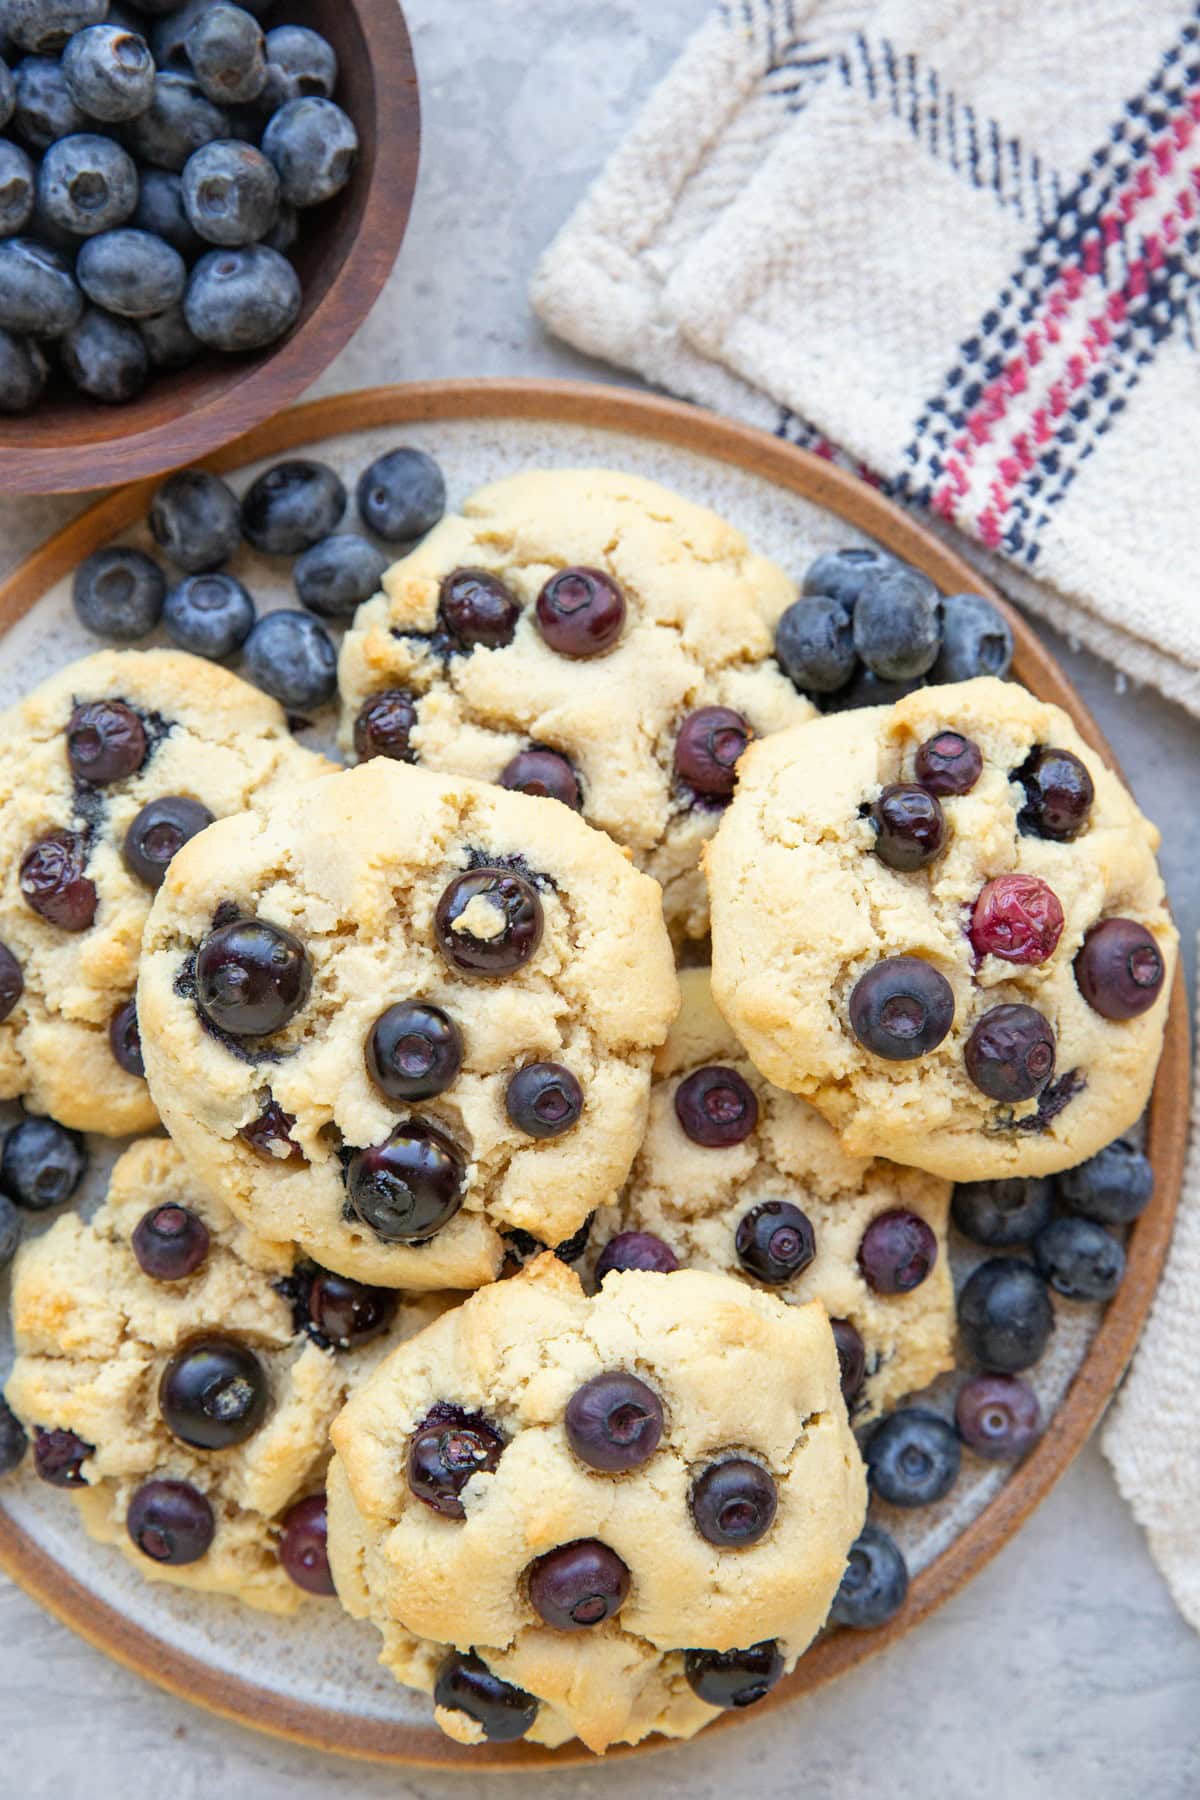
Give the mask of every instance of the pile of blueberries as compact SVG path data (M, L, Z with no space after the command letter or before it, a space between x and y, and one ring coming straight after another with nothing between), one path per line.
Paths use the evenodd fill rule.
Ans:
M299 277L287 256L300 234L302 213L335 197L351 178L359 146L354 124L332 98L338 79L337 56L325 38L305 27L282 22L264 33L259 21L274 0L136 0L0 0L0 412L23 413L36 405L50 377L49 345L73 386L98 402L125 403L144 391L152 370L181 369L205 351L259 351L279 339L297 319L302 299Z
M957 1184L951 1214L961 1236L993 1252L1030 1251L1032 1261L1020 1254L992 1254L973 1270L958 1294L958 1326L962 1346L982 1372L968 1378L958 1390L953 1423L928 1407L904 1407L890 1414L871 1430L864 1451L871 1493L906 1510L939 1501L949 1493L959 1474L962 1444L991 1462L1018 1461L1037 1443L1043 1429L1039 1400L1022 1374L1044 1354L1055 1324L1051 1291L1072 1301L1107 1301L1116 1293L1126 1269L1125 1250L1109 1228L1129 1225L1143 1213L1154 1193L1153 1169L1144 1153L1129 1139L1118 1139L1086 1162L1053 1178L1006 1179ZM867 1629L887 1623L904 1603L909 1579L903 1555L889 1532L870 1523L854 1546L830 1618L841 1625Z
M157 559L134 546L116 545L97 551L79 566L74 581L74 609L87 630L125 644L143 638L161 624L172 643L181 650L222 662L241 654L244 675L300 718L332 701L336 688L337 648L320 620L345 624L361 602L375 595L388 564L437 523L445 509L446 487L439 466L422 451L404 446L379 456L360 476L355 495L360 522L373 537L341 529L348 502L347 490L335 471L316 461L294 460L272 466L252 483L241 501L219 477L195 468L171 475L154 496L148 521L153 538L182 575L172 586ZM280 609L260 617L247 587L224 568L244 541L264 555L295 558L292 580L304 610ZM386 554L372 538L395 548Z

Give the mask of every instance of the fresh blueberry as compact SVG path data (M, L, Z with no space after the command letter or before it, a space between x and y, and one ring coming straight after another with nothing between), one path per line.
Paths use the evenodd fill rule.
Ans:
M0 1271L11 1263L19 1245L21 1233L21 1222L19 1210L8 1195L0 1192Z
M618 642L626 619L626 602L622 590L610 576L598 569L575 566L560 570L546 581L538 596L535 612L536 627L549 648L566 658L582 660L606 654Z
M47 150L38 173L37 198L49 219L78 236L87 237L112 230L129 219L137 205L138 179L135 164L126 151L110 138L84 132L59 140Z
M1166 970L1163 955L1156 941L1144 925L1130 919L1110 917L1089 930L1073 962L1076 983L1089 1006L1102 1017L1119 1022L1139 1016L1155 1004L1164 983Z
M281 25L268 32L265 38L267 66L265 86L260 97L261 103L273 112L292 100L307 97L331 98L337 85L338 63L336 54L331 45L315 31L299 25Z
M204 11L213 4L212 0L175 0L150 0L150 4L143 4L141 10L160 16L151 28L149 42L155 61L160 70L192 76L191 66L186 39L193 25ZM254 11L254 7L248 6L243 10Z
M160 314L181 302L187 280L186 266L180 254L164 241L140 230L126 228L105 232L89 239L80 251L76 267L77 279L93 304L122 318L143 319Z
M167 1363L159 1383L158 1402L163 1421L174 1436L193 1448L206 1451L223 1450L241 1444L257 1431L266 1416L270 1395L269 1381L265 1368L249 1345L215 1332L189 1340Z
M163 622L170 639L179 649L214 660L221 660L231 655L245 643L255 623L256 609L252 597L240 581L226 572L208 572L188 576L168 593L163 610Z
M631 1574L622 1559L608 1546L595 1539L580 1539L560 1546L535 1560L528 1571L528 1593L531 1604L542 1620L553 1629L568 1632L591 1629L618 1613L629 1592Z
M88 1163L83 1137L45 1117L26 1117L7 1133L0 1156L0 1189L21 1209L38 1212L63 1205L72 1198L82 1179Z
M244 645L245 674L292 713L307 714L332 701L336 690L337 653L327 632L307 613L289 610L268 612L253 628Z
M196 1000L201 1012L215 1027L236 1037L262 1038L278 1031L306 1004L311 986L311 966L303 946L291 932L257 918L240 918L214 928L202 939L195 957Z
M196 18L187 33L186 46L189 62L199 85L208 98L222 104L241 104L254 100L262 93L267 77L264 37L256 19L244 9L225 0L216 0Z
M443 1092L455 1081L462 1064L463 1042L459 1026L440 1008L421 1001L400 1001L388 1007L376 1020L368 1036L366 1046L366 1064L373 1083L390 1099L413 1102L434 1097Z
M856 1038L869 1051L888 1060L911 1060L932 1050L944 1040L953 1022L955 1011L954 993L944 976L930 964L918 957L903 956L884 959L859 978L849 997L849 1021Z
M742 1142L754 1131L758 1120L758 1101L753 1089L737 1071L721 1065L708 1065L687 1076L675 1090L674 1109L681 1128L691 1141L709 1148L725 1148Z
M0 0L0 32L21 48L39 54L52 54L61 50L73 34L103 21L108 11L108 0Z
M911 872L926 866L936 859L945 848L947 832L945 815L937 798L919 785L898 783L885 786L869 808L869 820L876 833L875 854L887 867L900 872Z
M269 555L296 555L316 545L336 531L346 507L346 491L339 477L328 466L308 460L296 460L277 464L260 475L247 490L242 503L242 530L252 547Z
M320 1597L333 1596L336 1591L328 1561L328 1524L326 1495L321 1491L295 1502L280 1520L279 1559L290 1579L305 1592Z
M1033 1241L1033 1254L1038 1269L1055 1291L1067 1298L1105 1302L1117 1291L1125 1272L1126 1259L1123 1247L1102 1225L1084 1217L1066 1216L1054 1220L1041 1231Z
M87 930L94 920L99 898L95 884L86 874L88 848L86 840L76 832L57 829L34 841L25 852L19 865L19 884L22 898L31 911L59 929L73 933Z
M11 48L5 41L0 40L0 130L4 130L12 120L16 104L16 93L14 77L8 63L4 58Z
M846 1569L829 1615L832 1623L855 1629L873 1629L889 1622L900 1610L907 1596L909 1578L906 1562L894 1539L880 1527L868 1523L850 1549Z
M434 1704L451 1712L460 1712L480 1727L487 1742L514 1742L525 1736L536 1720L539 1702L533 1696L495 1675L474 1651L450 1650L438 1668L434 1685Z
M159 622L166 593L166 579L158 564L144 552L127 546L113 546L93 553L76 570L73 591L74 607L81 623L91 632L121 641L133 641L148 634Z
M735 1251L742 1267L763 1283L774 1286L786 1284L808 1267L816 1253L815 1233L808 1217L789 1201L765 1201L750 1208L739 1220L734 1235Z
M434 928L437 944L448 965L461 973L498 977L509 975L523 966L538 949L544 926L543 908L535 888L519 874L506 868L483 866L461 874L449 883L436 906ZM496 916L482 936L467 926L463 917L469 907L475 917L484 905Z
M262 147L278 171L282 196L288 203L301 208L325 202L340 192L351 178L358 152L358 137L351 119L334 102L320 97L304 97L285 103L272 117L263 134Z
M576 1076L562 1065L550 1062L536 1062L527 1064L515 1072L508 1082L505 1094L505 1109L510 1122L525 1134L538 1139L546 1139L561 1136L578 1122L584 1106L583 1090Z
M608 1274L634 1270L666 1274L680 1267L675 1253L661 1238L649 1232L629 1231L618 1234L611 1239L600 1253L595 1266L595 1281L598 1287Z
M82 1465L94 1452L94 1446L82 1439L75 1433L65 1429L35 1427L34 1448L34 1467L39 1478L51 1485L59 1487L81 1487L86 1485L86 1478L82 1472Z
M183 796L163 796L147 802L134 818L126 833L122 848L122 858L129 871L147 886L155 890L161 885L170 862L182 845L213 822L213 815L199 801Z
M261 349L275 342L293 325L299 313L302 295L298 277L288 260L263 244L216 249L203 256L192 272L184 304L186 320L194 335L207 346L229 352Z
M347 1196L354 1214L384 1242L422 1243L428 1241L456 1215L461 1205L466 1166L461 1151L440 1129L417 1118L396 1127L385 1142L355 1153L346 1171Z
M25 152L18 146L6 140L0 140L0 237L7 238L19 234L29 221L34 209L36 178L33 164Z
M130 145L141 161L170 171L181 171L191 156L205 144L232 136L228 114L210 101L190 75L165 71L156 76L150 107L130 123L128 134Z
M920 1216L905 1209L891 1209L876 1216L867 1227L860 1242L857 1259L864 1280L874 1292L889 1295L911 1292L925 1281L935 1265L938 1254L937 1239L931 1227Z
M0 1475L11 1473L22 1461L28 1447L28 1439L23 1427L6 1401L0 1395Z
M437 524L445 512L446 492L444 477L437 463L423 451L403 446L379 456L360 476L356 496L359 513L366 526L388 543L409 543L425 534Z
M953 1190L952 1217L959 1231L971 1241L993 1248L1000 1248L1029 1243L1049 1221L1053 1210L1053 1184L1049 1179L1032 1177L987 1180L957 1184Z
M302 606L319 616L332 619L348 619L360 604L379 591L381 579L389 564L389 559L365 539L353 533L337 533L314 545L300 556L293 569L293 578Z
M1033 1389L1017 1375L985 1373L969 1379L960 1389L956 1399L955 1418L958 1432L963 1442L987 1460L1014 1461L1025 1455L1041 1435L1042 1424L1040 1403Z
M151 503L148 524L158 545L177 566L190 574L211 572L221 567L236 551L241 541L241 515L238 500L227 484L215 475L200 469L186 469L174 473L158 488Z
M961 1462L961 1447L953 1427L936 1413L922 1407L897 1409L874 1428L863 1452L870 1487L880 1498L898 1507L911 1508L931 1504L945 1497L957 1479Z
M283 255L290 253L295 246L300 235L300 216L296 208L281 200L277 207L274 222L261 240L265 246Z
M210 1547L216 1527L212 1506L206 1497L190 1483L169 1479L156 1479L145 1482L135 1491L128 1505L126 1526L129 1537L141 1552L156 1563L172 1566L188 1565L200 1560Z
M438 613L441 626L460 645L469 648L479 645L489 648L500 648L512 642L520 614L520 604L510 588L497 576L483 569L460 567L450 572L440 583Z
M747 1548L759 1541L769 1530L777 1512L778 1492L774 1479L760 1464L746 1457L728 1457L707 1466L692 1483L689 1502L693 1520L700 1535L708 1542L723 1550Z
M1045 1280L1028 1262L1011 1257L995 1257L983 1263L970 1275L958 1298L959 1331L970 1356L981 1366L1006 1373L1016 1373L1034 1364L1044 1351L1054 1327L1054 1312Z
M832 694L813 694L814 702L823 714L833 714L870 707L891 706L910 693L927 685L924 676L900 681L885 680L868 668L860 668L847 686Z
M689 1686L703 1703L723 1709L741 1709L760 1702L777 1683L783 1674L784 1659L775 1640L765 1640L745 1648L721 1652L695 1648L684 1653L684 1673Z
M591 1378L573 1393L565 1411L565 1431L574 1454L588 1467L606 1473L621 1473L644 1464L656 1450L663 1428L663 1407L657 1395L643 1380L625 1371L610 1371Z
M6 1019L13 1011L24 990L24 980L21 966L8 946L0 942L0 1020Z
M414 697L405 690L389 689L372 696L361 707L354 723L353 732L355 755L360 762L381 756L400 761L415 761L415 754L410 744L410 737L417 718Z
M582 795L579 777L567 758L557 751L537 746L517 753L499 774L498 783L501 787L535 796L556 799L576 811L582 810Z
M859 661L854 645L852 610L842 600L819 594L796 601L785 610L778 622L775 633L775 655L780 667L798 689L810 693L831 693L845 687L855 673Z
M28 238L17 237L0 241L0 327L16 334L50 338L60 337L80 321L85 307L84 296L62 255Z
M1054 1072L1056 1057L1056 1041L1053 1029L1041 1011L1024 1004L1007 1004L991 1008L976 1022L964 1048L965 1068L973 1084L988 1097L1006 1105L1034 1098L1046 1086Z
M184 205L191 225L203 239L219 245L246 245L261 239L274 222L279 202L279 182L273 166L259 149L245 143L220 139L197 150L184 167L182 177Z
M831 1318L830 1323L837 1351L841 1391L848 1406L852 1405L861 1390L866 1371L866 1349L861 1334L851 1320L843 1318Z
M975 742L952 730L944 730L922 743L917 750L914 765L917 782L930 793L942 798L960 796L973 790L982 772L982 753Z
M169 1282L185 1279L196 1271L206 1260L210 1246L210 1234L202 1219L188 1208L175 1203L164 1203L149 1210L134 1229L130 1242L136 1260L143 1273L155 1280Z
M88 308L79 322L66 333L61 342L62 365L75 386L91 397L112 404L120 404L136 397L144 388L149 376L149 354L137 327L129 321L114 317L96 308Z
M803 578L802 592L805 597L823 597L841 602L852 615L865 583L874 575L890 571L902 566L897 559L874 545L857 547L847 547L821 555L808 568Z
M188 326L183 306L180 304L159 315L137 322L153 368L170 370L184 368L200 356L204 348Z
M982 676L1005 678L1010 672L1014 650L1013 634L1007 621L990 601L973 593L944 596L941 601L942 645L929 677L935 684L954 683Z
M902 564L872 572L862 585L854 611L854 643L859 656L869 670L888 681L905 681L925 675L935 663L940 643L938 593L932 582L921 573Z
M1073 840L1087 827L1094 798L1094 785L1090 773L1081 759L1072 752L1042 745L1034 749L1020 768L1015 771L1014 778L1025 790L1025 802L1017 817L1022 833L1061 842Z
M409 1490L433 1511L443 1517L461 1520L467 1515L461 1494L475 1474L495 1471L506 1445L505 1436L483 1417L446 1404L436 1406L417 1427L410 1439L406 1463L406 1477Z
M132 119L148 108L153 94L155 67L146 39L110 23L88 27L71 38L63 51L62 68L68 89L77 106L91 118L111 123Z
M1139 1217L1153 1198L1155 1183L1153 1166L1143 1152L1127 1139L1117 1139L1089 1160L1059 1175L1055 1183L1059 1199L1072 1212L1106 1224L1127 1224Z
M194 229L187 215L183 202L181 173L163 169L149 168L141 171L138 204L129 222L136 228L163 239L190 262L206 248L205 242Z
M49 364L39 344L31 339L16 337L0 328L0 413L16 414L27 411L34 406L44 390L49 374Z
M37 56L28 56L18 63L13 71L15 105L11 125L12 130L32 151L44 152L57 141L87 130L88 120L72 99L59 61Z
M120 700L77 703L68 721L65 733L67 760L73 776L97 786L127 778L142 768L147 752L147 739L142 719Z

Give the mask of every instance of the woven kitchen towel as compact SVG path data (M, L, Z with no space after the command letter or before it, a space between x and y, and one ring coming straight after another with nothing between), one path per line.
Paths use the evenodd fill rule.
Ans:
M1117 664L1200 714L1200 6L1192 0L727 0L698 33L539 267L532 292L538 312L557 334L660 385L829 453L836 444L895 497L975 540L976 557L1012 594Z
M1104 1431L1103 1446L1123 1495L1146 1534L1151 1551L1186 1619L1200 1631L1200 1433L1197 1429L1197 1295L1200 1291L1200 1066L1193 1106L1193 1132L1176 1225L1166 1269L1132 1367Z

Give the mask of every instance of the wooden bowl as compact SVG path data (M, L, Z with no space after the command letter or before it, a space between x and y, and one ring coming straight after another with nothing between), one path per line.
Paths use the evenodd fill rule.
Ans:
M628 390L581 383L487 380L432 382L342 395L303 406L266 424L209 460L222 472L349 433L433 422L486 421L495 437L500 421L581 426L625 432L728 463L815 503L927 572L942 590L984 592L1007 613L1016 641L1015 675L1036 695L1067 710L1084 737L1115 769L1117 761L1093 718L1047 649L969 564L867 485L839 468L776 438L686 405ZM752 1728L755 1719L855 1666L901 1638L991 1560L1046 1495L1087 1439L1125 1371L1153 1298L1170 1239L1182 1177L1191 1090L1186 999L1181 973L1176 980L1148 1121L1147 1150L1155 1170L1155 1198L1129 1234L1127 1272L1041 1441L972 1522L912 1581L906 1603L894 1620L876 1631L836 1630L818 1641L764 1702L749 1711L723 1714L705 1732ZM482 1771L553 1768L597 1761L577 1741L554 1751L523 1743L461 1747L433 1727L354 1714L285 1695L218 1669L134 1622L64 1569L6 1513L0 1491L0 1567L51 1612L109 1655L171 1692L245 1725L322 1750L394 1764ZM148 483L114 493L74 522L0 585L0 631L9 628L87 555L145 516L153 488ZM669 1748L670 1741L658 1738L607 1753L610 1762Z
M277 21L309 25L333 44L339 60L338 102L350 114L358 133L361 153L351 182L336 199L308 214L292 258L303 288L298 322L284 339L260 352L232 357L210 352L181 372L156 372L142 397L115 407L73 394L66 383L54 383L46 400L26 415L0 415L0 492L47 493L84 491L144 478L201 458L287 406L305 390L337 355L365 318L392 269L404 234L418 170L419 112L417 79L408 30L398 0L288 0Z

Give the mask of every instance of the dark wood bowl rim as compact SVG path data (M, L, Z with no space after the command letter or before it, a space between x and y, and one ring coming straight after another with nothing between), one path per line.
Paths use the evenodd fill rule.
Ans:
M1004 607L1017 639L1015 673L1035 694L1068 710L1082 734L1115 769L1117 761L1083 702L1028 626L965 561L865 483L826 461L756 430L674 401L596 383L502 380L441 381L367 390L316 401L267 422L207 460L220 472L341 434L422 422L482 419L542 420L633 433L736 465L826 508L928 572L943 591L981 591ZM730 1730L832 1679L893 1644L949 1597L997 1553L1055 1484L1088 1437L1126 1369L1152 1300L1170 1239L1183 1171L1190 1091L1186 998L1181 972L1173 990L1164 1048L1149 1112L1148 1147L1156 1172L1155 1199L1131 1232L1127 1273L1068 1392L1040 1443L975 1520L912 1582L906 1606L892 1623L874 1632L837 1631L817 1643L772 1694L749 1714L726 1713L706 1731ZM64 1570L0 1508L0 1567L36 1600L94 1646L174 1694L244 1725L321 1750L397 1765L470 1770L557 1768L597 1761L576 1742L552 1752L530 1744L459 1747L435 1728L366 1718L292 1699L212 1668L128 1620ZM0 584L0 629L6 629L82 559L146 513L153 483L124 487L82 515ZM605 1762L670 1747L667 1739L611 1750Z

